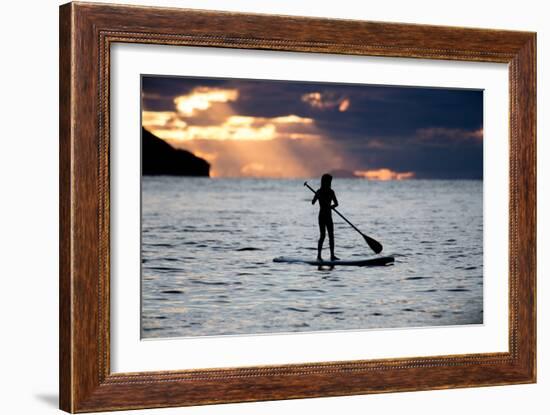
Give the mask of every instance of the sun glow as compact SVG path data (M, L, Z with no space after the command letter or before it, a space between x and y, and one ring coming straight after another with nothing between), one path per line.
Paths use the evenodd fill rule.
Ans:
M369 170L357 170L353 172L355 176L371 180L387 181L392 180L405 180L414 178L415 176L414 172L399 172L393 171L387 168L381 168L383 169Z

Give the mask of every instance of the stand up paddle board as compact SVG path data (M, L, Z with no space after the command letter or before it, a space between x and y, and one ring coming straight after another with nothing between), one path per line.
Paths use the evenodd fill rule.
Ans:
M334 260L336 261L325 260L321 261L296 258L284 257L278 257L273 259L273 262L282 263L288 263L305 264L317 266L384 266L390 264L394 262L394 257L390 256L383 257L378 257L365 259L355 260Z

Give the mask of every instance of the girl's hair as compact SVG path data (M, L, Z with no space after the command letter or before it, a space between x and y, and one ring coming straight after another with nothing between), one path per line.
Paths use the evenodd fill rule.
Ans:
M330 189L331 187L332 177L333 179L332 175L328 174L323 174L323 176L321 178L321 188L324 189Z

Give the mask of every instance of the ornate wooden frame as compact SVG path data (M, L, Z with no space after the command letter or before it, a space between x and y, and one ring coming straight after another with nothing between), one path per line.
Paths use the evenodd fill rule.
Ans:
M70 412L81 412L327 396L536 382L536 375L536 99L536 33L340 20L81 3L70 3L60 7L60 408ZM508 63L509 67L510 103L510 185L509 352L414 358L294 364L274 366L136 373L110 373L109 298L109 73L110 45L115 42L182 45L436 59Z

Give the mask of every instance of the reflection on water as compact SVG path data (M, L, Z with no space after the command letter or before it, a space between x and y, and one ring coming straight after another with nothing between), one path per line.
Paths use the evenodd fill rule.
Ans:
M408 181L376 182L353 179L335 179L333 183L342 213L366 233L384 244L383 255L395 255L394 266L366 268L358 267L338 267L320 270L310 265L275 263L271 260L280 255L315 259L318 234L317 208L310 205L311 195L300 180L222 179L167 177L143 177L142 189L142 338L362 329L474 324L483 323L482 181ZM335 215L336 255L344 259L363 258L372 254L361 237Z

